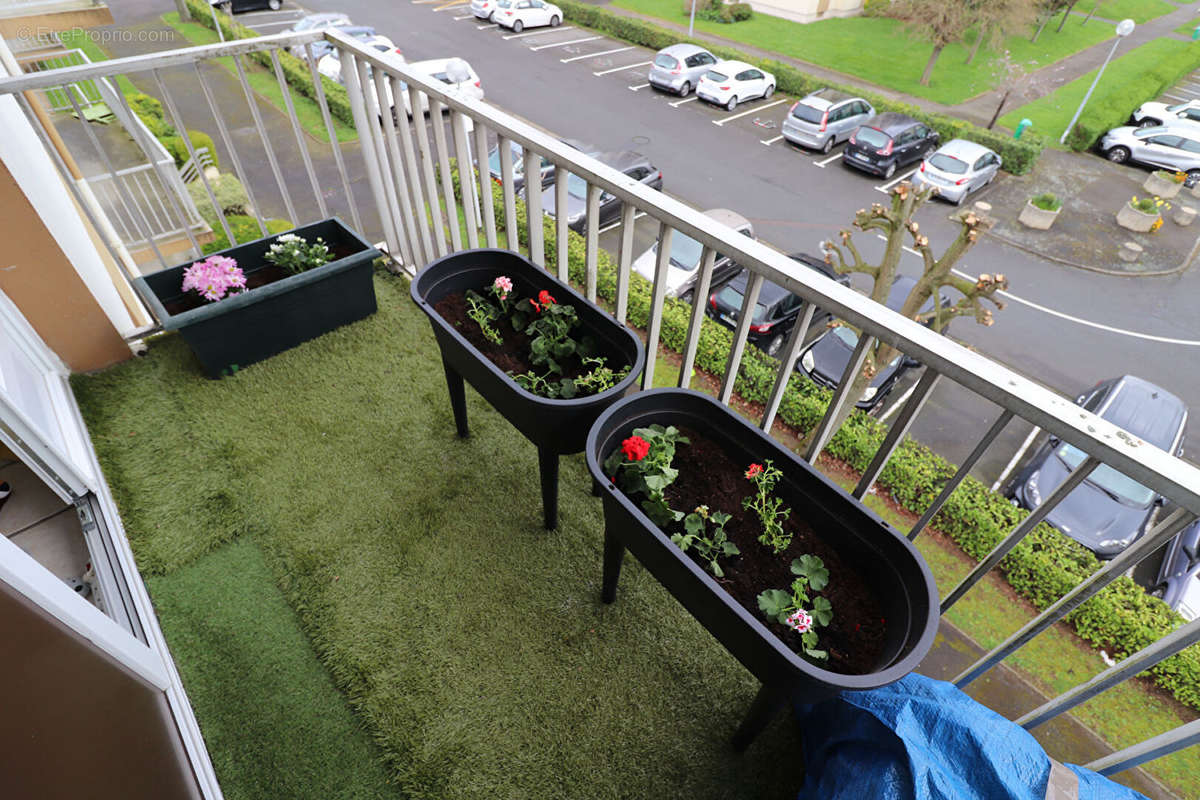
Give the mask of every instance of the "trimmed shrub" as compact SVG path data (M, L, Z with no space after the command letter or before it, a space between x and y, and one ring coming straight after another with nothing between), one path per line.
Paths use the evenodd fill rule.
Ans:
M230 228L239 245L262 238L262 233L255 218L242 215L231 215L226 218ZM213 226L215 237L213 241L203 246L202 251L205 256L232 247L219 224ZM278 218L264 220L270 236L285 232L294 228L295 224L288 220Z
M214 180L210 180L209 185L222 211L227 215L246 215L249 203L248 196L242 183L232 174L221 174ZM214 231L220 230L219 218L211 203L203 182L198 179L188 184L187 189L192 200L201 215Z
M136 93L125 97L132 111L146 126L155 137L160 139L167 136L172 136L176 134L174 127L166 120L161 102L156 98L143 93Z
M754 14L752 6L748 3L742 2L737 2L728 5L725 7L734 22L743 21L751 19Z
M159 138L163 145L172 156L177 167L181 167L190 157L186 145L181 136L175 135ZM214 166L218 166L218 157L213 140L209 135L201 131L189 130L188 133L193 149L206 148L212 157Z
M1024 174L1030 171L1045 146L1045 139L1029 131L1018 141L1003 133L988 130L957 118L927 111L914 105L898 102L879 94L856 87L827 82L801 71L790 64L769 59L759 59L734 48L714 45L695 38L689 40L677 32L656 26L643 20L626 17L579 0L562 0L558 4L574 23L598 30L609 35L656 50L685 40L706 47L719 58L743 61L775 74L778 91L800 97L826 86L865 98L879 111L898 111L926 123L938 131L943 142L955 138L965 138L990 148L1002 156L1004 169L1014 174Z
M865 0L862 13L863 16L876 17L880 17L887 16L891 5L891 0Z
M1047 192L1033 196L1030 201L1034 206L1042 210L1049 211L1056 211L1062 207L1062 202L1052 193Z

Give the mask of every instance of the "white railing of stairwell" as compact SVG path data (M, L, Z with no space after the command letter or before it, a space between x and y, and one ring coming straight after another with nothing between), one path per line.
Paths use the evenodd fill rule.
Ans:
M464 246L457 236L458 223L465 225L467 247L477 238L475 209L486 246L497 246L501 230L510 242L519 235L511 148L518 147L528 166L545 157L556 171L555 209L566 208L566 175L572 172L587 183L585 292L595 298L597 283L598 231L596 205L602 191L624 201L615 314L623 322L628 307L634 212L643 211L659 223L659 253L648 328L649 350L657 347L665 295L664 262L671 237L680 231L702 243L701 273L694 297L706 296L716 252L727 254L754 273L753 286L770 279L864 331L854 363L873 339L890 344L926 365L926 373L893 422L883 446L854 493L865 495L937 381L945 377L1002 407L1003 412L913 531L915 537L1014 415L1087 452L1090 466L1108 464L1181 506L1118 558L1091 576L958 678L964 686L1078 606L1174 535L1200 511L1200 470L1139 442L1067 400L828 279L794 266L790 259L725 227L682 203L650 189L490 105L449 95L439 83L362 46L334 30L312 34L286 34L139 57L61 71L57 83L118 73L166 69L221 55L241 55L327 38L339 48L371 193L390 248L412 272L436 257ZM1037 712L1041 722L1084 699L1200 639L1200 626L1190 626L1122 662L1117 673L1069 692ZM468 212L461 216L447 170L450 145L445 129L434 123L432 138L421 113L410 123L402 111L405 92L413 109L429 106L436 121L443 106L449 109L454 153L460 164L473 154L480 174L460 176ZM1187 725L1102 760L1109 771L1186 746L1196 733ZM829 427L847 397L848 380L843 380L806 456L814 460L833 431ZM703 310L694 303L679 384L689 385ZM484 171L491 135L500 145L501 209L492 202L490 173ZM728 399L746 338L745 326L737 327L720 394ZM560 275L565 275L568 220L562 212L555 217L553 246ZM0 80L0 93L48 87L56 80L42 75ZM781 367L762 422L769 427L790 372ZM1033 526L1020 524L985 562L995 561ZM947 606L972 587L986 569L978 569L947 598ZM525 169L530 197L540 194L539 170ZM529 213L530 241L538 243L538 215ZM217 111L200 69L196 69L207 99ZM378 112L398 100L396 118ZM1042 507L1047 512L1066 490L1053 494ZM795 338L787 346L794 355L800 345ZM654 367L650 364L644 380L649 385Z

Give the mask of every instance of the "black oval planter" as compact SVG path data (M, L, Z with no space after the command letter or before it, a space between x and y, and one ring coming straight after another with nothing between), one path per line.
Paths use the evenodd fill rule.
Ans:
M722 645L762 682L762 688L734 738L735 748L744 749L787 701L814 702L844 690L869 690L898 680L916 667L934 642L939 620L938 591L927 565L911 543L853 497L729 408L698 392L678 389L660 389L638 393L612 406L598 418L589 435L585 457L593 477L605 487L602 494L605 522L603 601L613 603L624 550L629 549L645 567ZM784 474L775 491L828 544L837 548L873 585L889 619L883 655L872 673L853 675L831 672L801 658L769 630L760 615L751 614L660 530L627 495L609 482L600 465L634 429L657 423L701 431L740 464L771 460Z
M371 264L382 253L335 217L288 231L312 241L319 236L332 247L353 248L352 253L321 266L200 307L172 315L164 306L182 297L182 274L192 261L134 279L134 284L165 330L178 330L211 378L218 378L228 370L260 361L341 326L369 316L377 310ZM213 253L235 259L248 277L265 265L264 255L281 233Z
M634 386L643 369L646 355L641 340L629 329L617 323L614 318L552 275L516 252L497 249L478 249L459 252L432 262L417 275L410 286L413 299L429 317L442 357L458 434L465 438L468 434L463 379L538 448L545 528L552 529L557 525L558 456L583 451L590 426L601 413ZM434 305L447 295L469 289L482 290L501 274L513 279L515 294L529 297L546 288L560 301L576 307L582 330L596 338L600 352L606 355L614 368L630 364L630 375L606 392L574 399L549 399L526 391L481 353L434 309Z

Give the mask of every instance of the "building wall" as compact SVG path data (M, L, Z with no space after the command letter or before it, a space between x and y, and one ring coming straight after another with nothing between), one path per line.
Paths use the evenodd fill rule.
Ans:
M98 26L113 24L113 18L107 5L88 5L78 8L66 8L58 11L46 10L39 12L37 7L31 7L29 13L0 17L0 37L7 39L20 39L50 32L60 32L77 28L87 29Z
M756 12L804 23L812 22L830 18L852 16L861 13L863 6L863 0L748 0Z

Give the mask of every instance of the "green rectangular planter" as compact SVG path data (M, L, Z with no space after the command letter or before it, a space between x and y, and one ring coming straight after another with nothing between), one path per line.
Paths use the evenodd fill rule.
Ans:
M373 314L377 309L372 276L374 260L383 254L335 217L288 231L313 242L319 236L335 251L346 247L352 252L324 265L175 315L164 306L181 298L183 274L190 262L134 279L135 286L165 330L178 330L211 378L217 378L231 370L255 363L337 328ZM248 278L266 265L263 257L281 233L213 253L235 259Z

